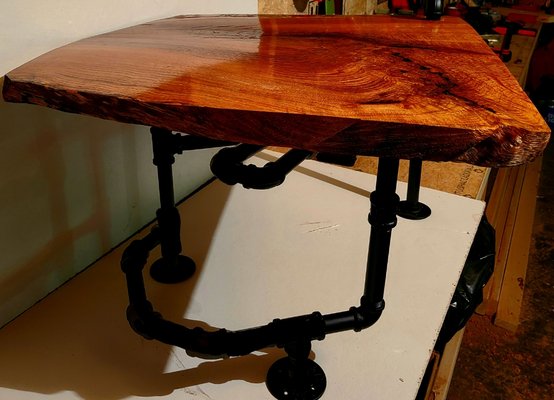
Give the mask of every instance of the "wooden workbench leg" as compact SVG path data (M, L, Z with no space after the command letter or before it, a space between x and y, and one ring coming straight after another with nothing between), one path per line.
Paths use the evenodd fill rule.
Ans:
M157 168L160 200L160 207L157 211L157 220L160 231L160 241L162 257L153 263L150 270L150 274L156 281L164 283L176 283L186 280L195 273L195 264L192 259L181 254L182 250L180 235L180 219L179 212L175 206L172 166L175 161L174 155L176 151L173 147L172 132L164 129L151 128L154 157L153 161Z

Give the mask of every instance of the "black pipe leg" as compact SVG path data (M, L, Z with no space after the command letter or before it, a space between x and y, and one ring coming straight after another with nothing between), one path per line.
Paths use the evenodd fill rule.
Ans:
M327 334L349 330L360 331L373 325L379 318L384 308L383 299L392 229L397 223L396 213L399 200L396 189L399 160L389 158L380 158L376 188L370 197L371 206L369 221L371 226L365 286L360 306L351 308L347 311L324 315L318 312L282 319L275 319L267 325L236 331L221 329L214 331L206 331L199 327L189 328L164 319L147 299L142 273L150 251L160 242L164 243L159 271L164 271L174 264L179 264L181 247L179 237L179 215L174 205L171 169L173 155L164 160L158 147L160 143L155 139L154 144L160 182L160 195L162 207L158 212L160 226L142 239L133 242L124 252L121 263L122 269L126 276L129 300L127 317L132 328L143 337L183 348L190 354L217 357L239 356L272 346L284 347L288 357L276 361L268 371L266 385L273 396L278 399L318 400L326 389L326 377L320 366L309 358L312 340L323 340ZM169 281L164 274L161 279ZM177 255L177 261L170 257Z
M324 321L327 333L344 330L349 328L359 331L374 324L384 308L384 293L392 230L396 226L397 220L396 214L399 200L396 190L399 160L390 158L380 158L379 163L376 188L370 195L371 207L369 217L371 227L364 292L361 301L360 308L351 308L348 313L341 313L324 317ZM266 384L271 394L278 400L287 399L310 400L320 399L326 387L326 378L324 372L318 364L308 358L311 346L310 340L305 340L285 345L288 356L275 362L270 368L267 375Z
M270 367L267 374L266 385L271 394L278 400L318 400L323 394L326 387L326 377L321 367L314 361L308 358L311 350L311 343L307 341L285 345L285 350L288 356L277 361Z
M172 132L164 129L151 128L154 158L153 162L157 167L160 202L160 207L157 211L157 220L159 228L161 250L162 256L151 265L150 274L154 280L164 283L176 283L186 280L195 273L195 264L192 259L181 254L182 250L180 235L180 216L175 204L173 182L172 166L175 161L174 155L176 150L172 145Z
M407 196L405 201L400 202L397 213L401 217L412 220L419 220L427 218L431 215L431 209L426 204L419 202L420 183L421 181L422 159L412 159L409 163L409 174L408 181Z
M392 230L396 226L397 220L396 215L399 197L396 193L396 187L399 163L399 159L380 158L378 167L376 189L371 193L370 198L371 207L369 217L369 222L371 226L364 293L360 303L362 308L377 312L384 310L384 292Z

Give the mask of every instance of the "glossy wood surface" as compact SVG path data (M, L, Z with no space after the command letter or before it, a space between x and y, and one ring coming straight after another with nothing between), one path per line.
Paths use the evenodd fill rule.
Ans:
M520 164L534 158L546 145L550 130L510 73L470 26L458 19L445 17L439 22L385 16L333 17L234 16L188 17L182 16L145 24L86 39L52 51L12 71L5 79L3 94L7 101L32 103L62 110L126 122L162 127L192 134L256 144L283 146L330 152L460 161L492 166Z

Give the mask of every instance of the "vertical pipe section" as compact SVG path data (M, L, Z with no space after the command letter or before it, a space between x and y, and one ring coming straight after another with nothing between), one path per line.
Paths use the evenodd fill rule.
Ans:
M175 265L177 257L182 250L180 240L180 218L175 206L173 178L172 167L175 161L173 150L171 148L171 132L167 130L158 128L151 128L154 161L153 162L157 169L159 191L160 207L157 212L158 222L161 233L161 250L162 256L168 265Z
M413 203L419 203L419 196L421 180L422 164L422 159L412 159L409 163L409 172L407 192L406 201Z
M153 150L153 163L157 168L160 203L160 207L156 212L160 235L160 241L162 257L154 262L150 270L150 274L156 281L164 283L174 283L184 281L194 274L195 265L193 260L181 254L182 248L180 237L180 216L175 204L172 167L175 161L174 155L178 150L171 131L166 129L151 127Z
M419 201L420 188L421 184L422 160L420 159L411 159L409 163L409 171L407 191L406 200L400 202L397 211L397 215L406 219L417 220L425 219L431 215L431 209L425 204Z
M365 283L364 294L362 298L362 308L369 307L373 309L381 309L385 306L383 299L392 228L396 226L397 221L396 214L399 198L396 192L396 187L399 163L399 159L387 158L379 158L376 188L370 195L371 205L369 219L371 226Z

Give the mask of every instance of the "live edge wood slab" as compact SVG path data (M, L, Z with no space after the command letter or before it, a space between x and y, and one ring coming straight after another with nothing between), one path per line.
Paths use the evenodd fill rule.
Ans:
M9 73L4 80L3 95L7 101L37 104L61 110L125 122L160 127L191 134L246 143L281 146L337 153L460 161L487 166L506 166L524 163L539 155L548 141L550 130L511 74L473 29L459 18L447 17L435 21L385 16L198 16L190 17L180 16L132 27L82 40L47 53Z

